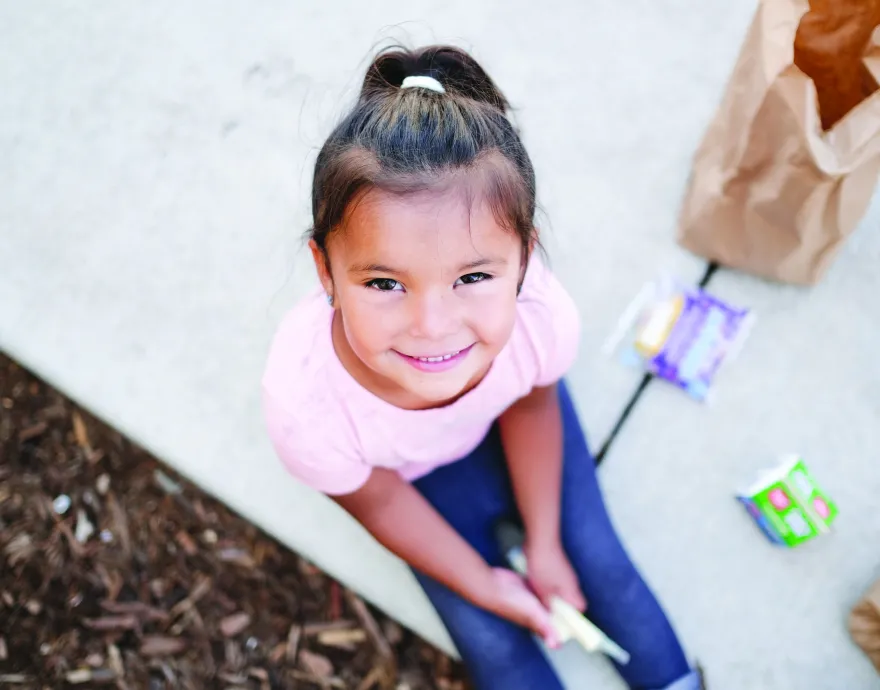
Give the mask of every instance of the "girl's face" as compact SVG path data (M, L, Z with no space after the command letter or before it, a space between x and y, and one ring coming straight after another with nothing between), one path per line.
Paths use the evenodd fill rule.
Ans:
M452 401L478 383L509 339L514 324L517 287L523 271L521 239L498 224L490 208L483 203L469 207L461 194L427 192L400 197L373 190L351 206L343 226L328 238L329 267L314 242L311 246L321 282L334 299L334 346L344 366L364 387L397 406L414 409L439 406Z

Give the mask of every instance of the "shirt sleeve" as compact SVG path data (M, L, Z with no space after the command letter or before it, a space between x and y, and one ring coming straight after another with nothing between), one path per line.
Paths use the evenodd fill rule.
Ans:
M308 486L328 495L342 495L354 492L365 484L373 468L358 457L355 449L342 429L333 428L344 422L335 414L322 414L322 410L310 406L298 411L287 409L273 395L263 390L263 411L270 439L279 458L293 476Z
M528 344L535 373L533 385L537 387L549 386L561 379L572 365L577 357L581 325L576 303L557 278L536 256L530 264L519 300L520 319Z

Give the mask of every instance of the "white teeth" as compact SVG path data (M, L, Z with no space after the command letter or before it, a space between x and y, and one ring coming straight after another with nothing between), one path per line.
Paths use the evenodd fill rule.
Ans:
M459 351L445 355L436 357L416 357L416 359L420 361L434 363L444 361L450 359L461 352Z

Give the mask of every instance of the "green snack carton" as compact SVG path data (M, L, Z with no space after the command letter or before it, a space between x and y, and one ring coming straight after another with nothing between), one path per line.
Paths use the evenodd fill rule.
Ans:
M778 467L769 471L747 490L737 497L771 542L779 546L791 548L827 532L838 513L837 507L819 487L800 456L793 455L786 457Z

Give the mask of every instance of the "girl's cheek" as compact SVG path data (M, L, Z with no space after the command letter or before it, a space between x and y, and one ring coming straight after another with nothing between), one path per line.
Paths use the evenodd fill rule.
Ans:
M359 304L355 316L350 320L354 330L356 330L361 341L379 347L384 347L389 339L402 330L406 330L403 322L405 315L404 311L391 304L386 300L386 304L377 304L375 300L369 300L364 303Z
M500 349L505 344L511 335L515 320L515 309L507 309L503 306L496 305L496 307L476 312L473 316L471 323L472 329L484 343L492 345Z

